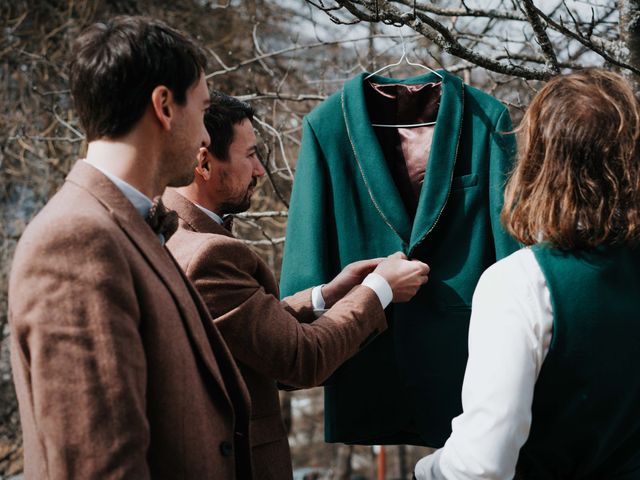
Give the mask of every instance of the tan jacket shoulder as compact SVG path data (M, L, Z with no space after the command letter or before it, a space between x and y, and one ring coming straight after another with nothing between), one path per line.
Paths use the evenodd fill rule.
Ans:
M196 286L233 354L238 360L271 378L292 386L307 387L321 384L343 362L358 351L368 338L386 329L386 320L378 298L369 287L358 286L321 317L314 320L310 288L279 302L276 278L266 264L243 242L231 236L212 220L205 231L193 231L191 222L185 220L184 206L178 212L181 219L179 228L167 245L189 278ZM164 204L175 209L176 202L168 201ZM199 211L190 211L190 215L205 214Z
M24 435L25 475L27 479L98 478L235 478L240 475L235 464L235 451L250 466L249 441L237 442L236 431L248 438L249 399L246 387L229 352L210 320L205 308L168 253L129 202L107 178L88 165L77 165L60 191L27 228L17 247L12 267L9 294L9 310L12 344L12 364ZM237 449L223 449L223 444Z

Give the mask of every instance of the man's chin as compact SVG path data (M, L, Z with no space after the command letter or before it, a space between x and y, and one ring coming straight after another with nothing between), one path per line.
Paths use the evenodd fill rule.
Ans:
M251 206L250 201L250 197L243 200L245 201L234 203L223 203L220 208L221 212L224 214L235 214L244 212L248 210Z
M194 181L195 175L195 170L191 169L189 173L186 173L181 176L171 180L167 186L172 187L181 187L189 185Z

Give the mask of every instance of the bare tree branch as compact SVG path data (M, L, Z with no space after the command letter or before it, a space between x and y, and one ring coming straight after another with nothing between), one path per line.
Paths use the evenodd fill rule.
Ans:
M389 3L385 2L378 8L386 23L400 26L407 25L453 55L487 69L495 72L530 79L546 79L552 73L545 69L538 69L497 61L490 57L474 51L462 45L446 26L421 12L417 12L415 17L410 13L404 13ZM354 15L364 20L371 21L372 16L361 12L350 0L335 0ZM369 8L373 7L370 3L362 1Z
M363 36L365 37L335 41L325 41L303 45L296 45L267 53L263 53L249 59L243 61L231 67L226 66L221 60L218 60L223 67L223 69L212 72L206 75L207 79L217 76L229 73L256 62L261 62L265 59L280 56L297 51L338 45L362 41L366 41L370 40L371 36ZM377 35L373 38L397 38L400 36L394 35Z
M534 5L532 0L523 0L524 9L535 34L536 38L545 58L545 64L548 71L552 72L553 75L560 73L560 69L556 55L546 30L546 26L542 23L540 15Z
M288 217L288 211L261 211L259 212L245 212L234 214L234 218L247 219L274 218L284 218Z
M475 9L467 7L463 1L463 8L451 8L424 2L416 2L409 0L372 1L368 0L335 0L334 6L328 6L323 2L312 2L316 7L326 12L332 11L334 23L348 22L338 18L336 12L343 9L359 20L369 22L380 22L397 26L407 25L440 47L448 53L483 68L499 73L529 79L545 79L557 74L564 65L568 68L584 68L584 64L559 61L552 42L547 32L549 28L561 34L567 39L576 41L611 64L634 73L639 73L635 66L627 62L620 42L607 40L594 35L595 27L611 16L615 8L605 9L602 17L596 20L595 12L589 22L574 20L574 30L567 27L560 16L559 21L544 13L530 0L523 1L525 15L514 9ZM491 20L515 21L530 24L545 58L544 67L534 67L523 63L513 62L524 58L504 56L499 59L481 52L472 45L464 45L461 41L468 33L455 30L431 15L448 20L467 17L484 18ZM555 7L563 6L569 15L573 15L563 2ZM584 26L586 33L582 33L580 26ZM400 5L407 10L401 10L395 5ZM632 10L637 11L638 7L634 6Z

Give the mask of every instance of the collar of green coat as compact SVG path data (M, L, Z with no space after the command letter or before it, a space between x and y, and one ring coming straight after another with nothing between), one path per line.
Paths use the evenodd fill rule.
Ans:
M363 83L367 73L363 73L355 77L345 84L342 94L342 109L349 138L360 171L371 199L384 221L402 240L410 250L424 239L437 222L449 196L462 125L463 99L463 83L459 78L440 70L442 77L442 94L432 141L431 149L419 200L416 216L412 225L396 186L391 176L376 135L371 123L366 105ZM397 79L375 75L371 78L377 83L419 84L438 81L438 76L433 73L403 79Z

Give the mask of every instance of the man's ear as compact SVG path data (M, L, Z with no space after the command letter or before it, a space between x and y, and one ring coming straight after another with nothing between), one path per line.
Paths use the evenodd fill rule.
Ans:
M174 117L174 99L172 91L168 88L166 86L160 85L153 90L151 96L151 106L156 117L162 126L163 129L167 130L171 130L171 123Z
M198 152L197 157L197 165L195 169L196 173L201 176L203 180L208 181L211 177L212 171L211 173L212 167L211 163L212 159L211 155L206 147L201 147Z

